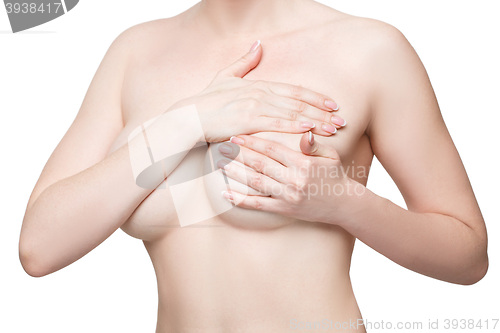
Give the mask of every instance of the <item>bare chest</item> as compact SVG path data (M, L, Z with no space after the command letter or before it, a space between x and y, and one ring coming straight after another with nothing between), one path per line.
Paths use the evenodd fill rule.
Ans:
M364 133L368 120L368 102L363 93L365 83L355 71L355 59L346 52L329 53L325 50L317 50L306 43L294 43L290 39L287 42L268 46L264 43L264 55L260 64L243 79L252 80L267 80L299 85L330 96L341 106L338 115L347 120L348 125L334 135L327 137L316 136L317 141L336 148L345 166L369 166L372 156L368 141ZM128 70L123 84L122 107L124 128L109 151L112 151L125 143L130 132L142 123L154 117L179 100L195 95L206 87L214 77L217 71L229 65L243 54L238 48L217 48L205 51L196 50L188 46L171 52L167 48L159 46L144 57L135 60ZM132 236L143 239L152 239L168 231L170 227L178 225L169 191L156 189L138 208L122 228ZM300 135L280 133L262 132L254 135L270 140L275 141L298 151ZM232 214L225 214L228 220L255 220L256 215L236 209ZM192 159L181 163L177 169L182 171L183 163L193 163ZM270 219L259 219L265 223L271 223ZM213 196L219 196L220 192L214 191Z
M328 49L323 48L314 41L305 41L297 36L295 41L292 36L280 42L263 43L264 55L259 65L243 78L249 80L262 80L282 82L301 86L328 95L340 104L340 109L337 114L347 120L349 125L346 129L331 137L318 138L329 144L334 144L341 155L346 154L358 138L362 136L368 120L368 101L363 93L366 85L356 67L358 59L348 50L339 50L332 52ZM136 127L164 111L177 101L197 94L207 86L219 70L227 66L244 54L245 49L231 45L212 47L207 50L194 48L190 45L178 47L173 50L159 42L156 48L143 52L141 56L133 60L127 70L122 89L122 111L125 128L117 139L116 145L123 144L127 134ZM268 137L285 137L294 145L297 135L282 135L273 132Z

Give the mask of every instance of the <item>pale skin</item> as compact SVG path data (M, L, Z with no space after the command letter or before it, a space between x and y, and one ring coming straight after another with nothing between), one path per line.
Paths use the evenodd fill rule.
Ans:
M309 1L211 1L200 3L177 17L141 24L125 31L112 44L93 80L76 119L48 161L30 197L21 233L20 254L22 265L31 276L44 276L75 262L120 228L145 242L158 278L159 300L157 332L288 332L291 319L347 321L362 318L351 288L349 276L350 257L356 238L400 265L427 276L458 284L472 284L482 279L488 268L486 228L465 171L444 123L426 71L410 44L397 29L380 21L352 16ZM230 177L261 193L245 197L236 189L226 191L224 197L216 184L207 184L203 194L216 205L230 199L238 206L225 213L192 227L180 228L168 190L151 190L137 186L132 175L127 136L136 126L178 105L191 103L198 105L207 140L219 149L230 139L241 148L239 156L226 155L246 163L246 168L233 164L225 172ZM298 167L310 171L320 166L330 170L348 166L367 171L375 154L399 187L409 209L402 208L364 188L367 174L340 173L339 177L290 176ZM362 189L358 195L310 193L311 185L322 181L338 188ZM187 145L196 144L196 134L173 127L163 130L164 140L180 140ZM258 38L263 44L236 62ZM189 162L181 162L168 172L182 172ZM259 103L234 104L251 98ZM291 191L270 191L284 186Z

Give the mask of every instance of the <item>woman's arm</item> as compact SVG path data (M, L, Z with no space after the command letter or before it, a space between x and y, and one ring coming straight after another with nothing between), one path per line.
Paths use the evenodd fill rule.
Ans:
M108 151L112 143L123 128L121 113L121 88L133 44L141 30L139 26L127 30L115 39L102 61L93 79L77 116L65 135L48 160L30 197L21 229L19 245L19 253L22 266L29 275L39 277L52 273L72 263L85 255L106 239L124 223L143 200L154 190L155 186L144 188L137 185L131 161L136 157L129 154L142 149L142 136L137 136L108 156ZM178 119L169 119L164 117L147 128L154 136L149 138L158 142L175 142L179 145L187 148L192 147L200 140L200 135L195 126L179 126ZM165 179L158 179L157 186Z
M28 203L21 231L19 246L20 259L23 267L28 274L38 277L49 274L66 266L85 255L112 234L131 214L140 203L152 190L137 186L132 172L128 145L123 146L108 157L105 156L111 144L123 127L121 115L121 89L132 40L137 31L130 29L120 35L111 45L93 79L78 114L73 123L49 159L33 191ZM197 138L189 136L189 133L176 133L174 125L169 131L165 131L164 141L180 137L195 144ZM128 143L134 145L135 140Z
M354 198L353 203L341 224L345 229L371 247L403 266L426 275L450 282L465 284L475 283L485 275L488 265L486 227L462 162L443 121L435 95L425 69L415 51L402 33L390 25L383 24L377 39L369 53L372 57L366 70L374 88L371 98L373 115L368 129L368 133L373 151L395 182L404 197L408 211L368 191L362 197ZM471 105L465 96L456 96L464 99L464 104Z
M404 267L435 278L459 284L471 284L480 280L488 270L487 237L485 225L463 165L441 116L437 101L423 65L406 38L395 27L382 23L376 35L372 29L366 53L370 58L363 70L372 87L372 117L367 131L374 152L398 186L408 206L407 210L375 194L345 175L337 152L331 148L318 144L311 133L302 137L301 146L302 154L276 143L248 136L239 136L231 141L241 146L239 156L225 155L252 168L245 169L227 160L219 163L227 175L259 191L268 196L245 196L234 191L224 192L224 197L240 207L268 211L308 221L328 223L338 225L380 253Z
M147 194L144 190L134 186L125 149L116 152L107 159L103 160L113 140L122 129L120 97L124 71L127 64L129 33L124 32L113 42L101 63L93 79L77 116L67 132L48 160L30 196L22 226L19 245L19 253L22 266L28 274L38 277L56 271L81 257L101 242L115 230L126 213L127 209L116 209L116 200L128 200L128 211Z

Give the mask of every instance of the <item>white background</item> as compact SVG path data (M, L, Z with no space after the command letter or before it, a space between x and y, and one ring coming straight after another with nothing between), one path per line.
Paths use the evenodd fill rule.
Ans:
M197 1L107 0L85 0L63 17L23 33L11 34L5 10L0 6L0 92L1 184L0 191L2 212L0 238L0 332L154 332L156 322L157 294L154 270L141 241L131 238L120 229L101 245L82 259L60 271L39 279L30 277L23 271L18 258L18 238L26 203L33 187L47 159L75 117L90 82L103 56L113 39L126 28L141 22L174 15L190 7ZM351 273L355 293L363 315L369 321L426 321L430 319L463 318L487 319L500 318L499 263L499 222L498 127L500 83L500 6L496 0L466 1L363 0L337 1L322 2L346 13L374 18L390 23L402 31L418 53L428 72L437 95L443 115L467 170L488 227L490 266L487 276L475 286L461 286L435 280L406 270L359 242L355 248ZM368 188L400 205L404 203L397 189L383 169L375 161ZM487 332L484 328L468 332Z

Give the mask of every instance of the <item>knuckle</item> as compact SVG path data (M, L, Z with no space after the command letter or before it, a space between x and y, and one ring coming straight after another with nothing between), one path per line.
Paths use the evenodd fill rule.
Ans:
M250 186L257 189L261 187L262 183L262 179L261 175L257 174L258 175L253 176L250 181Z
M302 95L302 88L298 86L294 85L293 85L290 90L290 94L292 98L296 99L300 99Z
M294 111L289 111L288 116L289 119L294 121L297 120L297 119L299 115L299 113Z
M257 160L252 163L251 162L251 166L255 171L259 172L262 172L264 168L264 164L263 160L259 159L260 160Z
M282 120L280 119L274 119L272 122L272 126L277 129L278 129L282 128L283 124Z
M253 205L256 210L261 210L263 206L262 202L259 200L261 199L255 198Z
M323 107L325 106L325 102L326 100L323 96L319 96L318 95L317 100L318 105Z
M260 104L259 100L258 100L254 98L248 97L249 98L245 98L240 101L240 107L243 109L254 109L258 108Z
M308 183L308 182L307 178L298 178L295 182L295 184L298 190L302 191L307 187Z
M302 102L298 101L300 102L297 102L296 109L298 113L304 113L302 112L306 111L307 106L306 103Z
M315 105L323 107L326 100L325 97L320 94L316 93L314 93L312 99L313 97L313 101L317 104Z
M261 89L254 89L252 92L252 97L255 99L259 100L263 99L266 95L266 92Z
M240 59L240 63L244 64L245 65L249 65L251 63L252 59L253 58L247 55L246 55L241 58Z
M276 146L274 144L270 143L265 145L265 152L267 156L269 154L276 151Z
M303 201L303 196L300 191L293 190L289 190L287 194L286 199L290 204L295 205L293 206L300 205Z

